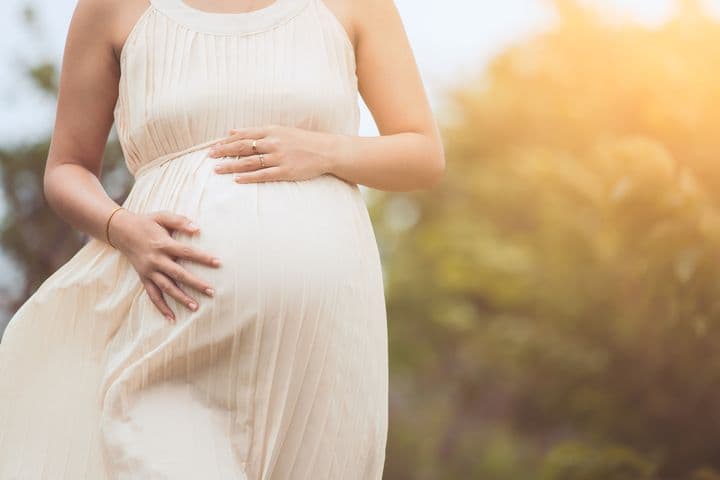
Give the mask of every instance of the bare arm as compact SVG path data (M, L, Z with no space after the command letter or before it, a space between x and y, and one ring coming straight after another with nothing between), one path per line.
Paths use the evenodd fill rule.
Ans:
M388 191L406 191L431 187L441 178L445 168L444 149L401 18L392 0L369 0L361 2L353 2L355 24L357 71L360 92L378 127L380 137L339 136L328 172L353 182Z
M110 213L118 206L106 193L99 180L102 167L102 157L112 123L112 111L117 95L119 70L110 41L107 19L112 17L110 2L102 0L80 0L72 18L65 48L61 73L56 117L44 177L44 193L51 208L68 223L96 238L105 241L105 223Z
M66 42L61 73L56 118L44 175L44 193L51 208L68 223L101 241L106 241L105 230L109 216L119 205L109 197L100 182L103 154L113 120L113 110L117 99L120 70L116 37L118 29L129 31L129 27L118 26L119 20L128 18L128 8L120 12L118 6L127 0L79 0L72 18ZM169 230L181 229L189 233L198 233L186 217L165 211L138 214L122 209L114 215L110 224L110 240L115 247L128 257L157 308L171 320L175 317L162 295L170 295L193 310L197 309L196 302L174 282L185 283L204 292L209 285L176 263L176 258L185 258L217 267L212 256L185 245L170 236Z

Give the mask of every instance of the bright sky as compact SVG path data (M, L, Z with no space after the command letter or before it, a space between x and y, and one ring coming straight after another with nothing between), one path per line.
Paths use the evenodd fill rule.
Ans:
M487 60L510 44L551 25L554 18L551 0L395 0L403 20L433 106L438 106L442 97L441 92L450 85L461 82L465 75L482 68ZM76 0L0 0L0 142L0 146L47 134L52 126L55 105L51 99L38 94L24 82L18 66L30 66L44 58L58 64L61 59L66 33ZM620 15L631 15L651 24L662 22L672 11L675 5L674 0L585 0ZM34 6L39 15L39 27L29 33L21 20L22 7L26 5ZM373 135L377 133L368 110L364 108L360 135ZM11 280L8 271L12 270L0 254L0 286ZM720 14L720 0L702 1L714 12ZM4 206L0 195L0 217L4 212Z
M433 105L438 106L443 89L463 79L464 75L482 67L486 61L509 44L551 24L554 18L551 0L506 0L502 2L483 0L394 0L402 17L420 69ZM12 143L44 134L51 128L54 115L54 103L35 92L23 82L21 72L17 67L44 58L56 63L60 62L68 25L77 0L2 0L0 7L0 83L0 144ZM676 3L672 0L582 0L597 4L620 15L629 14L651 23L660 22L670 14ZM24 5L34 6L39 15L39 28L29 33L20 18ZM369 135L378 133L366 109L363 113L361 133ZM704 2L714 10L720 13L720 0L708 0Z
M459 78L465 65L481 66L482 62L509 42L546 24L552 17L550 9L542 5L542 0L507 0L503 2L492 2L480 0L396 0L428 90L435 102L433 92L446 81ZM51 126L54 105L27 88L20 87L21 76L13 65L26 63L25 59L47 58L55 62L60 62L66 33L76 0L3 0L0 9L0 28L3 33L0 45L0 73L0 94L0 143L12 142L46 132ZM40 14L40 27L37 32L27 32L23 24L18 21L22 5L34 5ZM362 128L365 134L377 133L366 111Z

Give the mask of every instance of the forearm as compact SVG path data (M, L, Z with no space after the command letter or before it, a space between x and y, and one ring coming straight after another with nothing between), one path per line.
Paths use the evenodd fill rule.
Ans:
M51 207L62 219L75 228L101 241L106 241L105 232L106 224L109 216L119 205L108 196L97 176L87 169L77 164L66 163L55 166L47 171L44 178L44 191L46 199Z
M413 132L371 137L347 135L335 135L333 153L328 160L327 172L351 182L386 191L409 191L430 188L436 184L442 176L445 168L444 154L441 143L429 136Z

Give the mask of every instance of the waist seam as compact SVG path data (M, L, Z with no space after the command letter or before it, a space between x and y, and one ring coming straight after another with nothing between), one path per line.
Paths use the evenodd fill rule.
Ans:
M198 144L197 144L180 151L167 154L156 158L142 165L133 171L131 173L136 180L149 171L166 163L167 162L184 155L209 148L219 141L227 137L220 137Z

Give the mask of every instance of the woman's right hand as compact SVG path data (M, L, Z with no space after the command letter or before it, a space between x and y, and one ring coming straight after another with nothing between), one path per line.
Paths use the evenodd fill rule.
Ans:
M109 228L110 240L117 249L126 255L139 275L152 301L164 316L171 322L175 322L175 315L165 301L163 293L170 295L193 311L197 310L198 304L196 300L188 295L177 283L187 284L211 297L215 294L211 286L179 265L175 260L181 258L199 262L214 267L220 266L219 259L179 241L171 236L172 231L180 230L193 235L200 230L187 217L167 211L158 211L145 214L139 214L123 209L116 213L111 220Z

